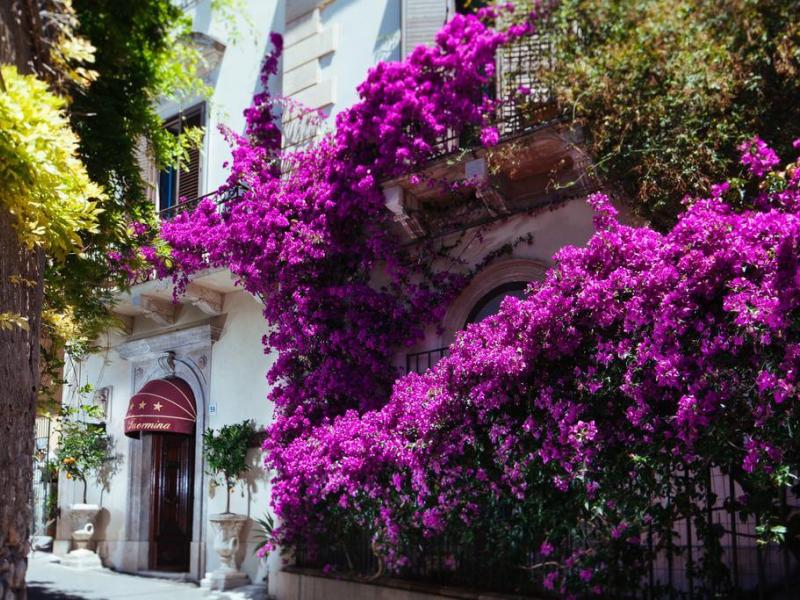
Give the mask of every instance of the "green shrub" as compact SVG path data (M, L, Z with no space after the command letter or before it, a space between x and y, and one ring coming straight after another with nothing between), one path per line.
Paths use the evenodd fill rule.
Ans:
M682 205L680 201L686 194L694 196L707 192L710 185L739 175L737 144L757 133L781 154L788 156L792 141L800 135L800 22L796 17L796 0L723 0L714 3L701 0L562 0L553 11L552 24L555 34L555 62L542 76L553 86L565 116L586 127L599 175L631 201L635 211L663 230L672 224Z
M106 432L105 424L78 420L76 416L81 412L91 418L97 417L99 408L95 406L84 405L77 409L67 409L60 424L59 433L59 438L56 448L56 457L59 468L65 472L68 479L79 479L83 484L82 503L87 503L87 478L93 473L97 474L104 465L112 459L112 439Z
M248 449L254 433L254 425L252 420L246 420L240 423L222 426L217 433L210 428L203 433L204 451L208 474L212 476L212 484L217 485L224 485L226 490L226 513L230 512L230 493L241 476L249 470L246 459Z

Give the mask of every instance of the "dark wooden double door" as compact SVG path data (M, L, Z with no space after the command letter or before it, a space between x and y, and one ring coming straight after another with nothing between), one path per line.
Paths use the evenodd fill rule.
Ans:
M151 486L150 569L164 571L189 572L192 532L195 436L174 434L152 434L152 446L153 466Z

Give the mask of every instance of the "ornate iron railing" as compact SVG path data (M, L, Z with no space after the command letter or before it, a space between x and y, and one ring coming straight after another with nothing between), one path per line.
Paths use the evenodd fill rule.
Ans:
M701 490L690 490L693 501L687 505L685 494L680 501L670 497L660 499L663 506L673 505L676 511L671 530L673 535L661 538L651 529L640 540L647 559L645 574L637 592L626 597L645 600L664 599L738 598L779 599L800 597L800 544L795 533L787 534L784 544L757 540L758 519L744 514L738 499L744 492L734 478L717 466L703 471L706 482ZM544 597L539 572L531 566L551 559L540 556L538 532L530 532L523 545L509 540L489 539L478 525L465 537L469 542L456 542L445 537L419 540L402 550L409 563L391 577L439 585L449 585L473 590ZM372 551L372 539L367 531L351 531L319 542L313 551L301 548L296 551L296 567L332 571L335 576L374 581L386 573ZM774 500L775 510L790 523L800 508L797 495L790 491L785 491ZM714 560L714 548L719 548L720 567L710 580L700 578L700 568L706 560ZM670 474L676 490L688 483L683 470Z
M192 210L198 206L200 202L206 199L214 199L219 206L238 197L241 193L241 189L237 187L229 187L223 191L217 190L191 200L180 202L170 207L161 210L157 213L160 220L167 220L173 218L178 214Z
M414 372L420 374L431 368L442 358L447 354L448 347L446 347L406 354L406 373Z

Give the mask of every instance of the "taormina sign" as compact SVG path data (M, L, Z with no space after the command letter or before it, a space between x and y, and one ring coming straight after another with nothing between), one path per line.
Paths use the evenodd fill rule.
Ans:
M125 434L130 437L139 437L140 432L159 432L192 435L195 429L196 415L196 406L192 390L186 381L176 377L168 377L149 381L130 400L124 426Z

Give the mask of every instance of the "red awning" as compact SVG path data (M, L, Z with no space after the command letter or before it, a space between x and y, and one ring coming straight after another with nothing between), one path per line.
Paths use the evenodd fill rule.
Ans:
M125 435L139 439L140 432L159 433L173 433L190 435L194 433L196 418L196 406L193 393L189 384L180 378L171 378L151 380L147 383L131 398L125 420Z

